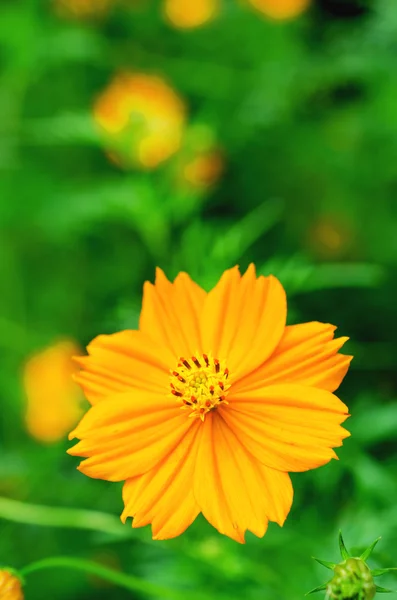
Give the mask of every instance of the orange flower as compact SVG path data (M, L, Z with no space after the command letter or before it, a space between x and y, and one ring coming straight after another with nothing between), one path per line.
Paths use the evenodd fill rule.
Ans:
M164 7L165 15L171 24L181 29L198 27L213 19L219 13L219 0L195 0L189 3L185 0L165 0Z
M154 169L176 152L180 146L185 120L185 107L182 101L167 83L158 77L141 74L134 74L126 73L116 77L98 99L94 107L94 117L105 135L105 142L113 155L120 157L122 163L131 164L138 164L145 169Z
M290 19L296 17L305 11L311 5L311 0L248 0L252 6L270 18L283 20L284 19Z
M76 367L72 360L72 356L80 353L79 347L73 342L69 340L63 340L49 347L29 359L24 370L24 383L27 399L26 424L28 431L32 436L40 441L50 443L62 439L78 421L81 416L82 411L80 403L81 399L81 393L76 383L72 380L72 376L76 371Z
M314 469L337 457L332 447L340 446L349 433L339 425L348 417L347 407L333 394L347 372L351 357L337 354L347 338L334 339L334 326L317 322L286 327L287 304L284 289L275 276L257 278L252 264L242 277L237 267L225 272L216 286L208 294L185 274L180 273L172 284L158 268L155 285L145 283L139 331L126 331L97 337L88 347L89 356L78 359L82 369L78 378L92 407L69 437L81 440L69 453L87 458L78 468L88 476L113 481L125 481L123 522L132 515L134 528L151 523L154 539L171 538L182 533L200 513L220 532L242 543L246 529L261 537L265 534L269 520L283 524L291 507L293 492L288 472Z
M214 184L218 180L222 173L224 165L224 161L220 152L215 150L215 151L198 155L185 165L183 170L183 174L185 181L194 188L206 188Z
M0 569L0 600L24 600L23 591L22 593L21 583L19 579L13 572L6 569Z
M214 131L206 124L200 123L189 127L185 133L183 146L175 161L175 170L176 182L180 187L197 192L205 191L209 187L215 184L221 176L224 169L224 158L223 153L218 144Z

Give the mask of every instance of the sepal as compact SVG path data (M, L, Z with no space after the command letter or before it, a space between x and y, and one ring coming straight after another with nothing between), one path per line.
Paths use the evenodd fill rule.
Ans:
M381 593L395 593L395 590L392 590L378 586L376 586L376 592Z
M336 566L336 563L334 563L322 560L315 557L312 557L313 559L323 566L331 570L334 570Z
M387 574L391 572L396 572L397 570L397 568L386 568L382 569L375 569L371 571L371 573L373 577L377 577L382 575Z
M305 596L307 596L316 592L323 591L327 589L329 582L328 582L321 585L306 593Z
M347 550L345 546L341 530L339 530L339 547L341 555L341 557L345 560L351 557Z
M380 541L381 537L379 537L362 553L361 557L360 555L361 560L366 561L369 557L373 551L378 542Z

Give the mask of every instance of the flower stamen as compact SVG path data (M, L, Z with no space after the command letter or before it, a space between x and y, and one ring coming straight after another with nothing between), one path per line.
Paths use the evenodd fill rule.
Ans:
M203 361L195 356L192 356L190 360L180 356L177 370L170 370L171 378L170 384L171 390L171 394L176 397L182 402L181 408L190 410L189 417L200 418L203 422L207 413L218 408L221 403L228 404L226 400L226 394L231 385L228 382L229 372L219 360L212 358L210 354L201 354Z

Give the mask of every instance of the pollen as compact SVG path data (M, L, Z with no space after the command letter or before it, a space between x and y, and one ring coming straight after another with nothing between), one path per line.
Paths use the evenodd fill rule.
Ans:
M221 405L228 404L226 398L230 386L229 371L221 361L211 356L211 354L198 354L189 358L180 357L179 362L176 369L170 371L170 380L171 393L177 400L181 404L181 408L190 411L189 417L196 418L200 418L203 422L207 413L216 409Z

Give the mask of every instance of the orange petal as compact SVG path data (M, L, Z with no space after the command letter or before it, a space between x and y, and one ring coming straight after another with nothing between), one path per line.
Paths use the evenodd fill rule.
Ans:
M260 464L244 447L239 439L220 416L220 412L206 418L203 428L203 434L197 459L194 490L198 504L207 520L222 533L243 544L245 531L249 530L259 537L263 536L267 530L268 520L273 520L282 525L291 507L293 491L288 474L279 472Z
M250 455L233 432L222 418L217 417L222 415L219 413L214 420L214 429L216 437L217 449L221 457L219 464L219 473L222 480L229 483L231 498L236 496L236 490L240 492L244 487L246 491L245 504L242 505L242 512L246 514L247 500L251 503L251 510L258 521L247 528L261 538L267 529L266 520L275 521L282 527L291 507L293 496L293 488L288 474L265 466L260 463ZM245 514L245 518L251 519ZM226 453L221 455L221 451Z
M76 357L76 362L84 369L75 376L75 380L81 385L89 401L93 404L104 399L110 395L136 389L157 393L165 393L169 383L169 370L173 363L173 356L167 348L158 348L152 340L141 332L128 330L110 335L100 335L91 342L87 348L90 356Z
M341 347L349 339L345 337L334 339L335 326L317 322L312 322L286 327L282 338L277 348L271 357L256 370L237 382L232 388L237 392L253 390L259 386L272 385L278 383L298 383L327 390L333 392L338 388L349 367L352 357L338 354Z
M168 457L161 461L157 466L141 476L128 480L125 484L123 490L123 496L125 507L121 517L124 523L129 516L134 517L133 527L139 527L152 523L153 539L167 539L175 537L184 532L197 516L200 511L193 494L191 483L194 473L197 448L197 439L202 431L201 423L196 420L181 442Z
M157 269L155 285L146 282L144 288L144 295L140 323L140 330L146 334L158 344L169 349L172 354L174 363L181 356L190 356L197 351L202 352L199 324L200 317L206 294L199 286L192 281L186 273L180 273L173 284L169 282L161 269ZM168 368L172 368L174 364L170 364Z
M203 347L221 360L226 359L234 381L255 369L270 356L279 342L285 328L286 314L286 298L284 290L278 280L272 276L256 278L254 265L250 266L242 278L237 267L225 272L217 285L208 295L203 309L202 328Z
M173 400L164 395L158 395L132 392L112 396L105 402L99 402L89 410L78 426L70 435L70 440L76 437L82 440L68 452L73 455L88 457L79 465L79 470L92 477L114 481L121 481L144 473L155 466L176 447L193 423Z
M329 392L296 384L285 384L272 386L229 396L230 400L229 406L219 409L223 418L245 446L259 461L268 466L283 471L303 471L321 466L333 458L337 458L332 448L342 445L342 440L350 434L339 425L348 417L347 408L338 398Z

